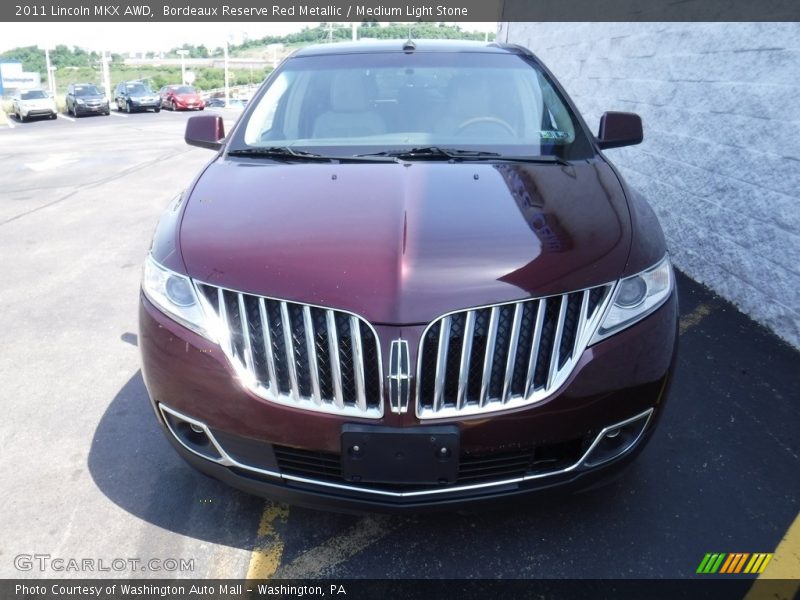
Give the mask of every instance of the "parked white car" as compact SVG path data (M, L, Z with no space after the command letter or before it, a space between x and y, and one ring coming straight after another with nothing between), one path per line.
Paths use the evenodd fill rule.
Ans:
M38 89L23 91L19 96L14 98L12 108L18 120L23 122L30 118L39 117L47 117L51 119L57 119L57 108L54 99L49 96L44 90Z

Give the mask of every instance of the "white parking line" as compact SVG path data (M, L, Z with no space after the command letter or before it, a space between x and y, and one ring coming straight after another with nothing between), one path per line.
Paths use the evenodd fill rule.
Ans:
M71 122L75 122L75 118L67 116L68 115L63 114L59 114L58 118L62 118L67 120Z
M121 113L112 111L110 114L111 114L111 116L126 118L129 116Z

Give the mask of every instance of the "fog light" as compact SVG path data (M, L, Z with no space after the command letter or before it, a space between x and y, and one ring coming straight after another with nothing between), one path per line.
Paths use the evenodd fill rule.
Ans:
M651 409L646 412L621 423L605 428L598 436L582 462L585 467L592 467L602 464L620 456L636 445L643 433L652 414L653 410Z

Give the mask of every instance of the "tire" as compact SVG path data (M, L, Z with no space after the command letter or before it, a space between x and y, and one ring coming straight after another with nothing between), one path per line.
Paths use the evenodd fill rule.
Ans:
M132 111L131 103L128 101L126 104L125 108L127 113L130 114L134 111Z
M105 117L106 116L110 116L111 112L109 108L108 110L107 110L103 113Z
M176 107L174 100L172 101L171 102L171 111L175 112L177 110Z
M50 120L54 120L57 119L57 113L52 113L49 117Z
M161 109L161 107L156 107L154 110L155 113L160 113Z

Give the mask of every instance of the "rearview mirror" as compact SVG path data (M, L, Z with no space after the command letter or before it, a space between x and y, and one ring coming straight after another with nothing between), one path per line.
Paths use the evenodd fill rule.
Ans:
M185 142L190 145L214 150L218 150L223 146L222 141L225 136L223 120L220 116L195 116L188 119L185 132Z
M642 122L640 116L634 113L609 111L604 113L601 118L598 136L598 144L601 149L606 149L634 145L641 143L643 139L643 133Z

